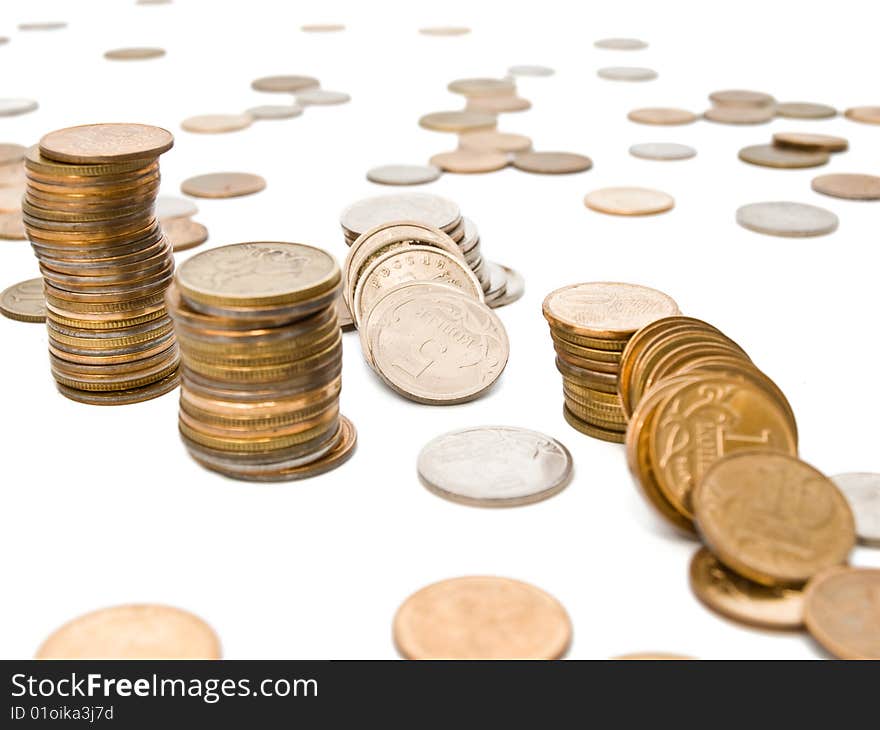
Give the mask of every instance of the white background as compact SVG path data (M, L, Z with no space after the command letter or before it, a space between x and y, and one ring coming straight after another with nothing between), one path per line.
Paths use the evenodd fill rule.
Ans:
M269 187L251 198L197 202L212 245L263 239L312 242L344 258L339 210L360 197L393 191L365 181L369 166L394 162L420 162L455 145L454 137L419 129L420 114L462 106L445 85L462 76L502 75L510 64L549 64L557 75L518 82L533 110L504 116L498 128L530 135L538 149L577 151L593 157L594 170L574 176L534 176L511 169L487 175L446 177L419 189L451 197L478 224L486 256L524 272L528 290L520 302L499 311L511 337L511 361L497 389L472 404L443 408L411 404L384 387L364 364L356 334L345 335L343 409L360 431L357 454L342 469L308 481L266 486L225 480L190 461L177 436L175 395L116 409L69 402L54 390L43 327L0 319L3 393L0 537L2 608L0 656L30 657L50 630L80 613L123 602L165 602L194 611L216 627L228 658L390 658L392 614L408 595L429 582L466 574L496 574L530 581L557 596L571 614L575 632L571 658L602 658L633 651L671 651L707 658L808 658L822 655L805 635L764 633L725 621L701 606L688 589L687 568L696 543L670 532L649 510L628 475L622 448L584 437L562 419L561 385L540 304L549 290L576 281L613 280L644 283L671 293L685 313L711 321L736 339L788 394L800 422L802 456L827 473L879 470L877 360L878 203L846 202L812 193L811 177L831 171L877 173L880 129L839 119L737 127L705 123L669 128L635 125L625 118L629 109L660 104L704 111L708 92L729 87L757 88L785 99L838 105L877 104L876 17L866 2L558 2L233 2L185 0L155 7L116 2L2 0L0 32L13 38L0 49L0 96L37 98L38 112L0 120L0 141L31 144L48 130L79 123L118 121L152 122L174 131L177 144L161 160L164 193L177 195L182 179L205 171L238 170L262 174ZM423 443L449 429L489 423L527 426L560 438L575 456L576 478L563 493L539 505L494 511L454 505L430 494L416 481L415 458ZM179 122L193 114L240 111L275 99L249 89L253 77L302 72L354 97L347 106L309 109L297 120L258 122L244 132L212 136L182 132ZM822 170L772 170L739 163L736 150L787 129L843 134L852 147ZM736 207L761 200L809 201L839 214L840 231L811 241L764 237L735 225ZM667 215L634 220L603 216L582 206L585 192L620 184L656 187L674 195L678 205ZM1 287L38 274L36 262L26 242L4 242L0 249ZM684 162L649 162L628 156L631 143L672 140L696 146L698 157ZM605 65L647 65L660 72L658 81L633 84L602 81L595 71ZM103 51L130 44L167 48L165 59L129 63L105 61ZM596 50L592 41L611 34L644 37L651 48L630 53ZM460 38L431 38L416 33L427 24L468 24L474 33ZM68 20L67 30L17 33L17 22ZM345 33L301 34L300 23L343 22ZM880 565L880 552L859 547L851 558L856 565Z

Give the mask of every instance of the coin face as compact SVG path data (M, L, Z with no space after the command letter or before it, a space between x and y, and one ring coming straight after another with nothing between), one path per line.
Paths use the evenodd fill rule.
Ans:
M697 153L695 149L687 145L672 143L640 143L630 147L630 154L643 159L660 160L682 160L694 157Z
M297 92L296 99L297 103L302 106L327 105L335 105L347 103L351 100L351 96L347 93L317 88L311 88Z
M173 146L173 136L167 130L153 126L138 124L116 124L110 123L76 126L51 132L43 137L39 144L40 154L57 161L79 164L97 164L109 162L155 158Z
M808 151L815 151L838 152L845 151L848 147L848 141L844 138L832 135L816 134L797 132L779 132L774 134L773 139L774 145Z
M801 203L782 201L752 203L741 207L736 212L737 223L747 229L764 234L787 237L809 237L829 234L837 229L839 221L837 215L823 208Z
M591 169L593 163L589 157L575 153L563 152L552 152L528 151L517 154L513 160L513 165L518 169L529 172L541 174L567 174L581 172Z
M465 35L471 33L470 28L462 26L431 26L429 27L424 27L419 29L419 33L429 36L442 37L448 37Z
M857 200L880 200L880 177L871 175L839 173L820 176L813 179L811 186L814 191L837 198Z
M589 193L584 200L586 206L595 211L613 215L632 216L650 215L662 213L672 209L675 202L673 197L663 192L650 189L634 187L613 187L600 189Z
M558 441L538 432L509 426L485 426L451 432L431 440L420 452L417 465L420 479L428 489L444 498L470 505L494 507L523 505L543 500L559 492L570 482L572 471L572 459L567 449Z
M634 38L605 38L594 42L595 47L607 50L641 50L648 47L648 43L642 40Z
M190 218L198 213L198 208L192 201L182 198L174 196L158 196L156 199L156 216L161 220L166 220L174 218Z
M220 641L211 627L200 618L186 611L168 606L143 604L118 606L96 611L76 618L55 631L36 652L36 659L219 659L221 655Z
M508 78L467 78L455 80L449 83L447 87L450 92L467 96L477 96L477 97L498 95L499 96L508 96L514 94L516 89L514 81Z
M606 67L598 70L597 74L601 78L608 80L632 82L648 81L656 79L659 75L653 69L641 67Z
M782 586L768 587L749 581L727 568L705 548L701 548L693 556L690 566L690 585L696 596L711 609L736 621L765 628L778 629L797 629L803 625L804 598L802 589Z
M399 186L415 185L429 183L439 178L442 172L439 168L432 165L419 165L393 164L372 168L367 173L367 179L374 183Z
M795 457L781 452L747 450L729 454L713 462L697 484L693 496L697 524L706 544L721 561L739 574L765 585L801 584L824 569L845 563L855 541L854 518L844 496L827 477Z
M356 202L343 211L340 221L345 229L359 235L376 227L394 221L414 221L446 231L462 217L457 204L445 198L425 193L401 193L367 198Z
M865 106L849 108L845 111L845 115L848 119L864 123L875 124L880 124L880 106Z
M752 107L748 106L717 106L706 111L703 115L705 119L718 123L740 125L760 124L771 121L775 116L773 105Z
M261 105L252 107L245 112L245 114L259 120L287 119L299 116L303 113L303 108L297 104L277 104L275 105Z
M466 111L447 111L435 112L422 116L419 120L419 125L426 129L434 131L462 133L475 130L494 129L497 123L497 119L494 114L484 112Z
M507 152L512 153L523 152L531 149L532 141L529 137L517 134L499 132L495 130L485 131L469 132L459 136L460 147L473 150Z
M441 581L417 591L402 604L394 619L393 630L394 641L401 654L408 659L558 659L566 652L571 640L571 622L564 608L556 599L535 586L508 578L485 576L469 576Z
M44 322L46 318L46 307L43 289L43 277L32 279L18 283L4 290L0 295L0 313L11 319L26 322Z
M836 108L826 105L807 102L783 102L776 105L776 115L780 117L802 119L817 119L832 118L837 116L838 112Z
M0 98L0 117L21 115L36 110L39 106L37 102L29 99L17 98Z
M208 230L204 225L188 218L175 218L162 221L162 229L171 245L174 252L185 251L199 246L208 239Z
M680 125L693 123L698 119L697 115L689 111L675 108L656 107L636 109L628 113L628 119L634 122L645 124L658 125Z
M181 191L188 195L203 198L225 198L238 197L252 194L262 191L266 186L266 181L260 176L248 173L236 172L220 172L195 176L187 179L181 184Z
M164 56L166 53L165 49L152 47L129 47L110 50L104 53L104 57L109 60L144 60L158 58Z
M374 306L367 321L364 337L377 372L387 384L403 396L415 401L430 404L454 404L474 399L494 385L505 368L509 354L509 345L505 329L493 311L480 302L445 285L415 282L395 288Z
M553 75L556 72L552 68L540 65L516 65L509 67L508 74L514 76L537 77L545 77Z
M313 77L298 75L277 75L258 78L253 81L251 85L254 90L267 92L282 93L296 93L311 88L317 88L319 85L319 81Z
M480 150L461 148L453 151L433 155L430 160L431 164L447 172L470 174L477 173L484 173L499 170L509 165L509 157L505 152Z
M245 129L253 123L254 119L250 114L211 114L199 115L187 118L181 123L181 127L185 130L193 133L210 134L225 133Z
M854 515L856 526L857 538L866 544L880 546L880 474L872 473L847 473L832 477L832 480L845 496Z
M710 101L714 104L718 106L759 107L773 106L776 100L768 94L756 91L735 89L712 92L709 96Z
M812 637L835 657L846 660L880 660L880 606L877 599L880 594L880 570L867 568L850 568L840 567L829 569L818 575L808 584L805 595L805 623Z
M763 144L745 147L740 150L738 155L741 160L748 163L765 167L784 168L803 168L820 166L826 164L830 158L828 153L824 151L809 151L778 146L771 144Z

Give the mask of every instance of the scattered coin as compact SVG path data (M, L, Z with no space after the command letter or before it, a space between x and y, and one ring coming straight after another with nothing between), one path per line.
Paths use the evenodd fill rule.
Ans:
M609 214L627 216L637 216L658 214L670 210L674 207L674 199L669 195L663 192L650 189L634 187L614 187L596 190L588 194L584 200L586 206L596 211Z
M67 23L62 21L45 21L43 22L36 22L22 23L18 25L18 29L22 31L38 31L62 29L67 27Z
M279 104L277 105L261 105L249 108L244 114L259 120L272 120L293 118L299 116L303 113L303 107L297 104Z
M419 119L419 125L426 129L434 131L462 133L471 131L487 129L494 129L497 123L497 118L492 114L473 111L447 111L431 113L423 116Z
M279 75L273 76L262 77L253 81L251 85L254 90L267 92L280 93L297 93L304 90L319 87L319 81L313 77L297 75Z
M174 138L167 130L149 125L135 124L94 124L67 128L48 133L41 138L39 145L39 153L52 160L68 163L89 165L134 160L144 160L158 156L172 147Z
M0 187L7 187L23 189L26 183L27 178L24 166L21 162L0 166Z
M0 167L4 167L8 165L12 165L23 161L27 148L21 145L9 143L4 143L0 145Z
M345 30L345 24L307 24L300 27L301 31L311 33L325 33L340 32Z
M162 221L162 229L169 242L171 243L173 252L180 252L194 248L205 242L208 238L208 230L204 225L188 218L174 218Z
M408 659L556 659L564 655L571 641L571 622L564 608L556 599L535 586L508 578L481 576L470 576L445 580L425 587L410 596L400 607L393 621L394 641L401 654Z
M395 165L386 165L373 168L367 172L367 179L374 183L399 186L414 185L429 183L439 178L442 173L440 169L432 165L412 165L399 164Z
M241 114L211 114L199 115L187 118L180 124L184 130L195 133L208 134L224 133L242 130L250 126L254 122L254 117L247 113Z
M0 36L0 45L4 45L8 43L10 39L6 36Z
M531 101L513 95L509 96L472 96L467 98L466 111L482 112L491 114L495 114L525 111L531 108Z
M743 206L736 211L736 220L741 226L755 232L784 237L809 237L829 234L837 229L839 220L836 214L819 207L801 203L782 201L755 203Z
M633 38L605 38L594 42L595 47L607 50L640 50L648 47L648 43L642 40Z
M531 149L532 141L529 137L517 134L499 132L495 130L468 132L459 136L459 143L460 147L473 150L488 151L497 151L513 153L523 152Z
M855 121L872 124L880 124L880 106L865 106L850 108L845 111L845 116L849 119Z
M759 124L769 122L776 116L772 106L755 107L737 106L716 106L704 112L704 118L713 122L727 124Z
M11 213L20 212L22 208L22 197L24 193L23 189L19 187L4 187L0 189L0 213Z
M525 287L525 283L521 274L511 268L502 265L501 268L504 272L506 276L505 288L503 293L498 299L491 302L487 302L492 308L498 308L506 306L519 300L524 293Z
M202 198L225 198L238 197L252 194L262 191L266 186L266 181L261 177L254 174L238 172L219 172L195 176L187 179L181 184L181 191L185 194Z
M880 569L839 567L829 569L814 577L807 586L805 594L805 623L812 637L836 658L847 660L880 660L880 609L877 598L880 593Z
M171 4L172 0L136 0L136 5L166 5Z
M598 76L603 79L616 81L637 82L655 80L658 76L657 72L652 69L641 67L606 67L598 70Z
M693 556L690 566L690 585L695 595L711 609L736 621L769 629L796 629L803 626L804 602L803 589L777 586L772 587L764 586L745 579L727 568L715 558L709 550L701 548Z
M213 629L200 618L186 611L168 606L143 604L118 606L99 610L76 618L55 631L36 652L36 659L219 659L221 655L220 641Z
M32 100L20 98L0 98L0 117L12 116L16 116L36 110L39 106L37 102Z
M768 94L760 91L738 90L726 90L713 92L709 96L710 101L714 104L718 106L751 107L766 107L775 105L775 99Z
M687 145L672 143L640 143L630 147L630 154L636 157L653 160L682 160L694 157L697 153L695 149Z
M777 116L788 118L807 119L818 119L831 118L837 116L838 112L835 108L827 105L804 102L785 102L776 104L776 112Z
M693 123L699 118L695 113L682 109L661 107L640 108L629 112L628 117L631 121L644 124L659 125L680 125Z
M0 213L0 239L7 240L26 240L27 236L24 226L22 212L20 210L15 211Z
M812 184L812 189L817 192L834 197L855 200L880 200L880 177L871 175L838 173L820 176L813 179Z
M509 96L514 94L516 90L514 80L507 78L498 78L481 77L458 79L450 82L447 87L450 92L470 97L501 96Z
M434 155L430 159L431 164L445 171L456 173L484 173L498 170L507 166L510 160L506 153L495 151L483 151L464 148Z
M354 329L354 322L350 311L343 297L339 296L336 300L336 308L337 318L340 328L344 331L350 331Z
M772 144L762 144L744 147L739 151L738 155L741 160L748 163L764 167L783 168L789 169L815 167L826 164L830 159L829 152L820 151L809 151L798 149L778 147Z
M144 60L158 58L164 56L166 53L165 49L152 47L130 47L110 50L104 53L104 57L109 60Z
M419 29L419 33L430 36L445 37L465 35L471 33L470 28L462 26L433 26L429 27L424 27Z
M779 132L774 134L773 139L774 145L782 147L808 151L842 152L848 148L848 141L844 138L830 135L793 132Z
M302 106L329 105L337 105L346 103L351 100L351 96L347 93L316 88L310 88L297 92L296 97L297 103Z
M558 493L570 482L573 469L571 455L561 443L539 432L508 426L485 426L454 431L435 438L423 447L418 458L418 474L423 484L431 491L446 499L474 506L495 507L524 505L544 500Z
M43 277L32 279L17 283L0 293L0 313L11 319L26 322L46 322L46 306L43 291Z
M545 77L553 75L555 73L554 69L546 66L536 65L515 65L508 68L508 73L513 76L538 77Z
M177 218L190 218L198 213L198 208L192 201L182 198L174 196L158 196L156 200L156 216L162 221Z
M517 154L513 159L513 166L524 171L541 174L566 174L586 171L592 168L592 161L589 157L575 153L561 152L528 151Z
M625 660L662 660L685 661L691 661L696 658L686 655L659 652L645 653L639 653L627 654L614 657L611 659L616 661Z
M866 544L880 547L880 474L872 473L848 473L835 476L831 479L845 496L853 512L856 524L857 539Z

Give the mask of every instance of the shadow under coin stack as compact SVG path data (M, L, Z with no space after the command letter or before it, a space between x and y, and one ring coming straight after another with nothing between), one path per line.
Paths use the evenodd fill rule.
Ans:
M51 368L61 393L74 400L93 404L112 405L139 402L166 393L178 385L178 351L172 325L164 304L164 292L173 278L174 258L154 213L154 204L160 181L158 156L173 146L172 134L163 129L139 124L95 124L49 132L26 156L27 187L22 206L24 222L44 279Z
M182 264L167 294L168 309L174 320L182 357L182 382L179 419L181 436L192 457L205 467L234 478L258 481L282 481L311 477L342 464L353 452L357 436L353 424L340 414L338 400L341 388L342 346L335 305L340 283L340 271L333 257L319 249L297 243L257 242L228 245L200 253Z
M573 428L595 438L617 443L625 442L626 419L618 394L618 382L622 352L635 331L654 320L679 313L678 307L670 297L656 290L633 284L606 282L594 282L567 286L550 293L543 302L543 313L549 324L555 350L557 368L563 377L564 417Z

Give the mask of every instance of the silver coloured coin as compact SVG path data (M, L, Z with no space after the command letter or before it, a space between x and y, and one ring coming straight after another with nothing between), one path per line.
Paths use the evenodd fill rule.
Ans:
M502 265L500 265L506 274L507 278L505 292L497 299L490 303L491 308L499 308L514 303L523 296L525 288L525 283L521 274L512 268Z
M156 200L156 216L159 220L163 220L179 218L190 218L198 213L198 208L192 201L174 196L159 196Z
M694 157L697 153L695 149L687 145L672 143L640 143L630 147L630 154L638 158L656 160L682 160Z
M353 234L358 235L371 229L376 226L394 221L413 221L429 225L442 230L448 230L460 220L460 210L457 204L445 198L425 193L400 193L369 198L358 201L343 211L340 222L342 226Z
M311 88L297 93L296 98L297 103L302 106L319 105L336 105L346 103L351 100L351 96L347 93L316 88Z
M652 69L641 67L606 67L598 70L598 76L606 80L634 82L655 80L658 76L657 72Z
M279 104L277 105L261 105L250 108L245 113L259 120L272 120L293 118L299 116L303 113L303 107L297 104Z
M374 183L399 186L415 185L429 183L439 178L442 173L440 169L432 165L420 165L392 164L372 168L367 173L367 179Z
M820 207L801 203L781 201L748 204L738 209L736 213L737 223L747 229L764 234L786 237L809 237L829 234L837 228L839 220L836 214Z
M555 72L553 68L539 65L515 65L508 68L508 73L513 76L542 77L552 76Z
M842 473L831 478L847 499L855 518L857 536L863 543L880 547L880 473Z
M633 38L606 38L595 41L595 47L607 50L641 50L648 47L648 43L639 39Z
M20 98L0 98L0 117L9 116L15 116L27 113L38 109L38 103L32 100Z

